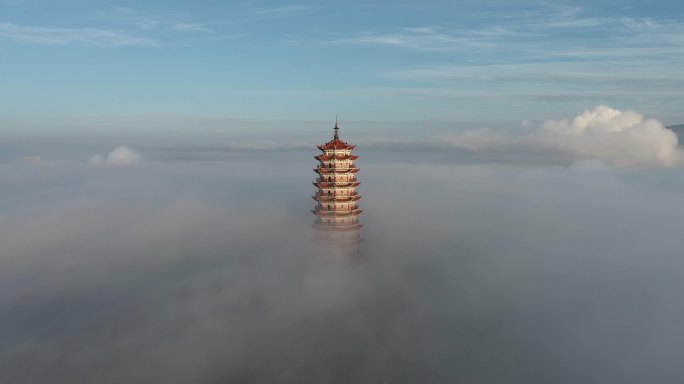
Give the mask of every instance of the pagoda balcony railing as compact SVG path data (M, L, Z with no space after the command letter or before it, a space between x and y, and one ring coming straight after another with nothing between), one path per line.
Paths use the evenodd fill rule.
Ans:
M326 201L339 201L358 200L362 197L356 192L355 193L343 195L344 194L323 194L317 193L311 197L315 200Z
M329 223L325 221L328 219L319 218L317 219L316 219L314 223L316 224L328 226L352 226L358 224L359 224L358 219L350 219L350 222L343 222L333 221Z
M326 215L333 214L342 214L346 215L351 214L357 214L362 212L362 210L360 210L358 206L354 206L353 208L349 209L339 209L337 210L333 208L330 209L318 207L311 211L317 214L322 214Z
M342 163L330 162L332 160L325 160L323 161L319 161L319 165L323 166L322 167L334 169L335 168L341 168L343 169L356 167L356 164L353 162L346 163ZM331 165L332 163L332 166L328 166Z
M347 198L351 197L360 196L358 192L357 193L356 191L349 194L334 193L324 193L316 192L315 196L318 197L343 198Z
M358 179L354 177L355 178L349 178L345 180L335 180L332 176L330 180L323 178L316 178L315 181L323 183L351 183L358 182Z

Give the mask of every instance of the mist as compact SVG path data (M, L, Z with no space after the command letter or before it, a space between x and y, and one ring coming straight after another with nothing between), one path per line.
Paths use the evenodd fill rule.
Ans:
M684 285L684 237L684 173L681 167L622 167L609 161L572 158L566 164L506 162L480 154L467 160L458 152L427 156L413 150L359 146L363 242L362 259L324 253L312 245L313 148L247 145L213 150L179 147L140 148L129 140L124 148L94 148L75 162L70 156L36 165L13 164L0 167L0 382L17 383L275 383L480 383L677 382L684 374L680 362L684 347L682 292Z

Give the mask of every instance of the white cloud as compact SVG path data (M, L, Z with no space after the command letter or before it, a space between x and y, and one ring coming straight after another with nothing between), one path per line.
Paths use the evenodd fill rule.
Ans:
M105 165L110 166L132 166L142 162L142 156L137 152L125 146L119 146L107 155L106 157L100 154L97 154L87 161L94 166L101 166Z
M592 110L586 111L578 115L571 121L547 121L544 125L541 137L562 150L581 158L594 158L604 160L613 165L626 166L669 166L676 165L681 159L681 152L678 146L678 138L674 132L664 127L662 123L654 119L646 119L641 115L633 111L618 111L602 104Z
M475 129L460 131L453 131L420 139L405 137L368 137L356 141L362 148L416 151L428 151L461 150L473 152L496 152L500 155L509 154L514 158L518 155L531 155L544 164L558 164L558 160L597 160L616 167L670 167L684 164L684 153L678 144L677 134L655 119L648 119L633 110L622 111L603 105L594 108L578 114L572 119L558 120L548 120L542 123L527 121L523 121L518 131L498 131L486 129Z
M267 18L285 18L289 17L298 16L311 13L317 10L319 8L314 6L302 5L287 5L283 6L278 6L270 8L266 8L254 11L254 15L258 17Z
M673 166L681 163L683 157L676 134L654 119L646 119L640 114L634 111L620 111L604 105L599 105L593 109L582 112L570 120L549 120L527 134L515 136L483 131L471 131L463 133L444 135L433 140L453 147L476 151L481 150L535 150L568 155L575 159L594 159L604 161L612 166L631 167L656 166Z
M189 32L208 32L211 30L202 24L198 23L186 23L178 22L180 23L175 23L172 27L172 29L176 31Z
M334 40L330 43L342 44L363 45L381 45L429 51L443 51L457 49L461 49L465 47L481 47L491 46L481 36L475 37L469 36L465 33L459 33L442 28L436 27L420 27L416 28L405 28L398 32L390 33L363 33Z

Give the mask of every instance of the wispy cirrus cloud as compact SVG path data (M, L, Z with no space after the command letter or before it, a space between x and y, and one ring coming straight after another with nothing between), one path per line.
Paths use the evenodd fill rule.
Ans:
M386 31L365 31L345 36L338 36L329 43L372 46L382 46L429 51L461 51L477 54L498 51L502 57L510 57L502 52L516 52L516 57L546 59L549 55L560 56L574 55L581 58L587 55L610 54L617 49L616 56L625 49L656 49L668 48L668 54L682 45L684 26L681 22L664 18L658 19L615 14L605 15L586 8L552 5L521 11L496 13L480 20L459 23L397 28ZM611 31L600 39L596 39L594 34Z
M544 12L534 12L530 14L524 27L528 28L543 29L578 29L609 28L623 30L641 31L654 29L659 27L660 23L648 17L621 16L613 14L609 16L597 14L586 8L554 5L547 5Z
M218 24L225 25L246 25L254 23L259 23L280 20L294 19L304 17L310 17L314 14L320 11L323 7L319 5L314 6L301 4L290 4L292 5L274 6L262 6L249 7L238 12L232 17L226 19L222 19Z
M131 34L120 30L93 28L78 28L52 27L21 25L12 23L0 22L0 39L9 40L33 44L50 45L67 45L101 47L144 46L155 46L159 43L153 38Z
M203 33L214 32L207 23L191 21L192 17L178 13L152 12L125 7L112 6L90 14L84 18L86 25L75 27L70 26L40 25L27 25L6 21L0 22L0 39L15 41L32 44L98 47L147 46L159 46L168 43L168 39L181 33Z
M319 7L312 6L308 5L285 5L283 6L278 6L266 8L262 8L254 11L253 14L260 17L269 18L279 18L296 16L304 14L308 14L313 12L319 9Z
M165 31L186 32L212 32L212 29L208 27L208 23L194 21L194 18L190 15L178 12L157 12L140 9L136 9L127 7L112 6L96 12L95 18L104 22L112 23L126 27L134 27L146 31L152 31L161 32Z
M488 45L484 39L473 36L469 36L443 28L430 26L426 27L404 28L399 31L390 33L361 33L353 36L338 38L329 43L342 44L371 45L381 45L420 50L435 51L442 51L465 47L471 47L475 46L484 47Z
M181 22L173 24L172 29L176 31L189 32L210 32L211 30L203 24L199 23L188 23Z

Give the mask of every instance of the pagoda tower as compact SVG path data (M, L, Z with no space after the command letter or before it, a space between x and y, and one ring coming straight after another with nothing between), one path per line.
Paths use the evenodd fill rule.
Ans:
M361 241L359 215L363 211L358 208L358 201L361 197L356 191L356 187L360 184L357 180L356 174L359 170L353 162L359 157L351 154L355 146L346 143L339 138L339 126L336 118L333 139L325 144L316 147L323 153L314 157L320 164L313 170L319 175L313 183L318 189L317 193L311 197L318 202L312 212L316 215L314 227L317 231L318 237L325 245L339 246L342 250L358 254Z

